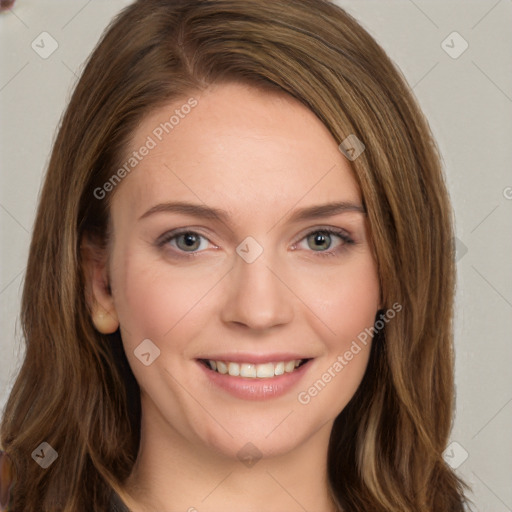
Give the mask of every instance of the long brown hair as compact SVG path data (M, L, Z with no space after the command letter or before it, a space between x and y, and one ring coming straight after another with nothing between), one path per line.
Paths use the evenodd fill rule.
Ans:
M124 9L112 22L88 61L59 127L38 207L24 285L21 314L26 350L24 361L5 408L0 431L1 444L14 463L17 475L11 509L16 512L77 512L106 509L110 489L120 490L136 459L140 433L140 392L122 349L119 331L106 337L94 329L86 296L81 244L87 234L101 248L106 246L110 202L115 189L101 201L93 194L118 170L131 135L142 118L158 107L222 81L240 81L292 95L317 115L338 143L354 133L367 148L351 165L361 190L379 273L384 305L401 304L403 309L375 338L367 370L358 391L333 424L327 464L332 494L344 511L462 512L465 486L443 460L442 453L448 443L454 405L452 320L455 279L452 212L435 143L428 125L402 75L371 36L343 9L325 0L138 0ZM58 460L43 472L30 455L44 441L58 452Z

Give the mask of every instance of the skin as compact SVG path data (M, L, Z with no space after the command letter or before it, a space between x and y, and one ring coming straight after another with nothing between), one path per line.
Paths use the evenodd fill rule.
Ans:
M124 348L134 374L141 388L142 436L138 459L125 487L127 504L134 511L262 511L272 512L313 510L324 512L336 510L327 492L327 448L333 421L355 393L367 366L371 341L307 404L298 403L297 394L309 388L351 345L361 331L372 326L380 303L379 282L364 213L350 211L323 218L291 223L287 219L296 209L342 200L361 205L361 194L349 163L324 125L311 111L288 95L264 92L241 84L223 83L193 95L199 103L116 188L111 209L113 236L105 259L89 263L94 312L108 311L104 331L113 331L120 325ZM238 399L211 385L195 358L212 352L268 352L295 351L313 359L300 383L283 396L259 401ZM225 223L165 211L138 219L155 204L179 200L224 209L231 218ZM130 142L130 152L140 147L156 127L185 102L185 98L146 116ZM164 233L184 226L204 237L188 253L182 236L158 248L154 242ZM246 263L235 250L248 235L254 238L264 251L253 263ZM149 367L142 364L133 351L147 337L160 349L160 355ZM245 467L236 454L250 441L263 456L253 467ZM355 243L349 245L336 235L315 243L317 229L327 227L344 229Z

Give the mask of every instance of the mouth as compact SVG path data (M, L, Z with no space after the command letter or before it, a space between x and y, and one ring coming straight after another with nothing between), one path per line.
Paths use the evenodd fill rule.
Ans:
M201 359L197 360L208 369L218 374L235 377L241 377L249 379L272 379L287 374L293 373L306 364L312 359L297 359L284 361L270 362L257 364L249 362L238 362L219 360Z

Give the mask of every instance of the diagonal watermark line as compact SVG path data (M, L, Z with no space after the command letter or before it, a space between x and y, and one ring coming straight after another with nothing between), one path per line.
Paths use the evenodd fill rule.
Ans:
M213 415L201 402L174 377L165 367L164 369L169 375L187 394L206 412L231 438L235 438L234 437Z
M512 307L512 303L493 286L477 269L472 265L472 269L473 268L475 272L477 272L486 283L508 304Z
M496 84L489 75L487 75L472 59L472 64L492 83L508 100L512 102L512 98Z
M19 17L16 13L12 7L9 11L12 14L28 29L29 27L23 20L23 19Z
M267 265L266 266L288 289L297 298L314 314L316 318L322 322L333 335L337 335L336 334L318 315L300 298L283 280Z
M0 88L0 92L13 80L17 77L29 63L29 61L27 61L6 83Z
M409 0L425 17L437 28L439 29L439 27L432 19L432 18L427 15L413 0Z
M331 418L330 418L324 422L321 426L316 429L311 435L312 436L318 432L323 429L324 426L331 422L335 423L334 422L336 419L338 415L338 414Z
M76 73L67 63L62 60L61 59L62 64L78 79L80 77Z
M208 206L206 202L199 197L197 193L190 188L170 167L164 163L163 166L167 168L170 172L172 172L175 177L186 187L187 187L189 191L197 197L197 198L203 205ZM219 219L226 227L229 231L231 230L229 226L221 219Z
M512 398L511 398L492 416L490 420L485 423L485 425L480 428L472 438L473 439L479 435L500 413L512 400Z
M267 438L283 423L283 422L295 411L293 410L289 412L281 422L280 422L264 437Z
M510 511L512 508L503 501L482 479L473 471L472 472L473 474L486 488Z
M479 224L473 228L473 230L469 233L473 233L488 217L500 206L498 204L489 214L485 216Z
M272 230L275 225L283 218L285 217L287 213L293 209L317 184L330 172L337 166L334 164L294 205L267 231L267 233ZM267 266L276 277L300 300L331 332L334 336L336 333L332 329L309 308L286 284L271 269ZM206 204L184 181L168 166L165 163L164 165L169 171L173 173L175 177L195 195L202 203L206 205ZM183 317L187 315L190 311L190 310L178 320L164 335L165 336L181 321ZM218 282L214 284L212 288L234 268L232 267ZM198 302L204 298L204 294L198 301ZM197 304L196 304L190 309L193 309ZM210 289L205 294L209 293Z
M200 501L203 502L219 487L219 486L233 473L231 472L217 484L212 491L211 491ZM193 509L188 509L191 510Z
M417 81L416 82L412 87L413 90L427 75L431 73L435 67L439 64L439 61L438 61Z
M79 15L91 1L92 0L88 0L84 6L73 16L61 27L61 30L65 28L70 22Z
M13 216L0 202L0 208L1 208L18 224L28 235L29 233L29 231Z
M502 0L498 0L495 5L488 10L471 28L472 29L474 29L479 23L485 19L490 12L499 4L500 4Z
M308 512L306 508L286 489L267 469L266 472L290 497L306 512Z
M204 293L202 297L200 297L192 307L184 314L178 320L166 333L164 333L163 337L167 336L171 330L175 328L178 323L196 307L205 296L209 294L212 289L228 274L235 267L231 267L216 283L213 284L211 288Z
M287 212L277 220L267 232L268 233L290 212L306 195L310 193L313 188L328 174L336 167L335 163L324 175L320 177L316 183L300 198L299 199Z
M26 269L23 269L15 276L7 283L1 291L0 289L0 295L4 293L9 287L18 277L18 276L24 272L25 272Z

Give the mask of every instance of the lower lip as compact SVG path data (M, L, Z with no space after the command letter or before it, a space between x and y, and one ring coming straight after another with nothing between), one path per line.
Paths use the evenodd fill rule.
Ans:
M210 382L237 398L248 400L262 400L276 398L285 394L293 388L308 370L313 360L309 360L308 362L297 368L292 372L286 372L282 375L268 378L251 378L221 374L208 368L198 360L198 364L205 373Z

